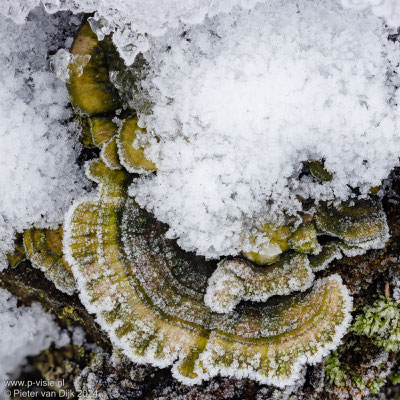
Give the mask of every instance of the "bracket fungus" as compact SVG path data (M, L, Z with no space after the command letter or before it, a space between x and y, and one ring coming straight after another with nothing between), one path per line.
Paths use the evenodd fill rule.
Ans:
M205 298L205 303L214 311L224 313L231 312L238 303L243 300L248 300L260 302L264 302L269 298L275 295L286 295L296 291L304 291L310 287L314 279L314 275L309 265L309 261L305 255L298 254L298 255L287 257L265 268L259 268L246 261L237 258L232 260L226 259L221 261L209 281Z
M335 275L317 281L309 290L271 299L259 304L241 304L228 314L212 312L204 302L206 283L212 272L212 264L197 256L186 254L173 241L165 237L165 228L127 196L128 175L122 171L111 170L99 159L89 165L88 175L101 184L98 197L76 203L67 215L64 249L75 276L82 300L89 311L96 313L100 325L106 330L115 346L120 347L131 360L163 367L172 364L174 377L189 385L218 374L241 378L248 376L261 382L283 386L293 381L304 363L319 360L338 344L349 323L352 302L339 276Z
M89 23L84 23L77 34L70 51L73 56L91 56L85 66L78 66L73 63L69 64L70 76L67 86L70 96L72 105L82 113L86 115L95 115L114 111L118 108L119 104L116 96L113 95L113 88L109 78L106 56L104 46L98 39L96 35L91 29Z
M269 264L258 268L243 260L237 259L221 261L210 279L205 300L211 309L218 312L230 312L241 300L264 301L272 296L287 294L297 290L303 291L312 285L314 278L314 273L325 269L332 260L341 258L342 254L349 255L356 255L364 253L367 249L383 247L387 240L389 233L385 215L378 201L370 200L363 200L351 205L344 203L337 205L320 205L317 210L315 219L318 229L310 222L301 225L290 234L290 228L281 226L273 229L269 226L268 233L272 239L267 245L265 254L256 253L244 254L247 258L259 264ZM318 244L318 234L331 238L324 244ZM278 252L270 246L277 246Z
M137 120L133 118L125 119L118 136L118 144L120 159L123 166L131 173L138 173L151 172L156 170L156 167L154 163L146 158L144 154L144 148L140 147L135 147L133 144L137 136L137 132L144 133L145 131L137 126Z
M87 176L99 184L98 195L75 202L65 218L64 254L72 270L80 297L86 308L96 315L101 326L109 335L113 345L122 350L133 361L163 367L171 365L174 377L187 384L195 384L218 374L237 378L250 377L260 382L282 387L291 383L297 378L303 364L316 362L337 346L347 329L351 318L352 300L339 275L318 278L314 275L343 254L354 254L384 245L388 235L386 218L376 198L337 205L328 203L313 204L297 220L281 226L268 223L260 230L267 240L235 258L226 258L218 263L182 250L167 234L168 227L138 205L129 195L128 187L135 174L157 174L156 164L147 157L145 146L138 140L146 132L139 127L135 111L128 106L116 112L121 100L118 95L119 87L111 87L109 63L114 54L107 36L101 44L86 22L78 32L71 50L74 55L90 55L89 62L78 71L72 71L68 87L75 111L88 120L94 145L101 150L100 159L93 160L87 167ZM314 178L327 181L333 178L318 161L307 164Z
M329 235L337 237L350 246L363 249L382 248L390 236L385 214L380 203L376 200L372 199L367 200L360 200L352 204L348 202L343 202L337 205L333 204L329 205L325 204L320 204L316 216L316 222L317 226L320 231Z
M72 295L76 290L75 281L70 267L63 256L62 245L63 231L61 226L57 230L31 228L24 232L23 240L26 256L31 262L33 266L42 270L47 278L54 283L57 288L63 292Z

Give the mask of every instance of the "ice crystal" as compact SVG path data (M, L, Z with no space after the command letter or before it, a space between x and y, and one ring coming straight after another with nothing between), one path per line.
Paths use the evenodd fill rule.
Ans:
M69 82L71 75L71 67L72 65L76 68L78 77L82 76L83 69L87 64L90 60L91 56L89 54L83 55L73 55L65 49L59 49L55 55L51 57L50 64L52 70L59 79L65 82Z
M157 218L170 226L169 237L178 238L182 248L213 258L249 250L248 235L255 225L270 222L283 223L287 213L294 215L303 207L298 197L317 199L344 199L354 195L350 188L358 187L364 196L371 186L377 186L397 162L400 146L397 135L399 114L397 108L396 76L399 45L387 39L389 30L381 19L361 9L371 3L373 10L384 9L395 19L395 1L350 1L358 10L343 8L339 1L318 0L297 2L241 0L218 2L177 1L163 2L120 1L117 6L104 1L48 0L43 3L48 12L70 9L74 12L94 12L88 21L93 30L92 45L100 48L111 32L121 57L134 66L140 57L146 66L147 74L130 87L125 75L118 81L118 71L109 71L113 81L124 92L127 105L139 112L139 128L147 128L148 133L135 138L135 146L144 150L144 156L159 173L135 181L130 191L140 204L156 214ZM11 1L2 3L1 11L20 22L39 1ZM323 160L328 178L321 183L301 174L302 168L308 161ZM70 57L64 50L53 59L56 72L65 80L72 71L65 68ZM114 139L102 153L109 167L117 168ZM105 93L86 113L101 112L96 108L103 100L113 112L118 105L106 102L111 99ZM88 47L72 49L73 57L95 56ZM71 73L81 74L84 63L79 62ZM96 60L90 60L88 68L100 67ZM92 84L79 80L77 86ZM74 106L78 94L71 96ZM108 75L100 78L108 84Z
M265 268L258 268L251 264L243 260L237 259L221 261L208 282L207 292L205 296L205 304L209 306L213 311L225 313L231 312L239 302L243 300L260 301L265 302L270 296L290 294L295 291L304 291L310 287L314 279L314 275L309 265L309 261L305 255L297 255L293 257L288 257Z
M396 79L399 44L388 40L389 31L382 20L366 12L348 11L328 0L288 2L216 2L196 11L193 2L158 5L153 15L141 2L120 2L117 9L102 2L45 1L47 11L70 9L95 13L79 29L69 52L61 49L52 59L52 69L67 85L73 107L85 127L88 143L101 149L100 158L88 164L88 177L99 184L98 194L76 201L65 217L64 260L58 244L52 248L49 231L34 229L25 232L25 246L30 260L61 288L71 294L74 288L70 265L83 304L93 313L114 344L133 361L171 367L174 377L190 385L217 375L252 379L282 387L295 383L304 364L317 362L340 342L349 324L352 301L338 274L314 281L314 272L326 267L332 259L384 246L389 232L378 197L368 194L398 161L400 142L396 134L399 125ZM23 94L35 132L48 140L50 127L57 128L65 135L49 141L39 156L75 142L69 135L70 112L57 103L43 129L35 119L51 102L49 91L38 92L37 75L46 74L59 98L66 95L62 86L39 62L37 74L23 73L20 83L28 85L32 77L34 90ZM17 227L10 223L12 232L32 225L52 225L81 187L69 186L78 174L72 151L67 161L58 153L54 192L64 198L55 204L55 216L26 219ZM0 9L21 23L29 4L5 2ZM240 253L264 267L236 258L226 258L218 265L209 259ZM51 183L47 178L37 189L54 199ZM9 216L0 214L0 224L9 224ZM62 184L57 174L61 169L65 175ZM39 195L33 205L44 203ZM50 172L39 164L41 174ZM142 174L132 182L132 173Z
M388 24L396 27L400 26L400 3L396 0L342 0L342 4L346 7L349 7L357 9L371 8L374 13L379 16L383 17L387 20Z

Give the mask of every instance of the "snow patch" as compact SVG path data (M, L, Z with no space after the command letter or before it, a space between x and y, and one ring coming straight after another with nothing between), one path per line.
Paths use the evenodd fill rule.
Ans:
M153 40L152 50L144 54L150 65L150 73L141 84L142 90L132 97L132 105L153 103L151 110L141 109L139 125L147 128L148 133L137 139L147 142L145 156L157 164L157 174L135 179L129 193L141 206L154 213L156 218L170 225L169 238L176 238L183 249L212 258L248 251L250 238L258 235L253 228L270 223L285 224L286 215L296 215L303 207L298 197L320 200L344 200L353 195L351 187L360 189L362 196L367 196L370 187L379 185L398 162L400 151L398 95L396 88L400 44L388 40L389 31L382 20L369 13L344 9L337 3L326 0L311 1L301 0L296 2L277 1L259 4L250 10L234 9L230 13L207 19L202 25L188 27L184 34L170 35ZM325 159L325 167L334 176L331 181L322 183L301 174L304 161Z
M56 227L63 219L63 215L70 205L74 197L81 195L86 181L83 173L76 164L76 159L80 150L77 135L72 132L77 130L75 124L69 122L72 112L68 109L69 97L64 84L48 69L48 54L66 43L66 32L72 34L80 21L75 17L70 21L71 14L63 15L47 15L41 7L29 14L29 19L24 25L18 26L11 20L0 16L0 37L8 39L0 41L0 141L0 268L6 265L4 257L6 252L12 251L14 234L34 225L38 227Z
M0 397L2 396L4 387L4 381L16 375L20 366L25 361L26 357L35 355L47 348L54 342L58 348L70 343L69 333L61 330L55 322L52 315L44 311L42 307L37 303L33 303L30 307L23 306L17 307L17 298L12 295L4 289L0 289L0 324L1 328L0 343Z
M352 8L359 9L371 8L372 12L378 16L384 17L389 25L396 27L400 26L400 2L397 0L342 0L342 4L346 7Z

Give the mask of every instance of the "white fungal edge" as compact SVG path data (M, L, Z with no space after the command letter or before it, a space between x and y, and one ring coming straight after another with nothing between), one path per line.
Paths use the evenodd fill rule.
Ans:
M65 232L63 240L63 245L65 257L67 261L71 266L77 285L79 297L82 303L88 311L96 316L96 321L100 326L108 335L113 345L120 350L132 361L139 364L150 364L156 367L163 368L171 366L179 355L178 351L172 352L169 357L161 358L155 357L155 348L147 348L144 356L140 356L133 354L131 345L127 336L121 338L116 335L114 329L120 324L118 319L114 324L110 324L103 316L103 312L109 309L107 302L102 302L92 301L87 294L87 286L88 282L79 269L84 267L73 256L69 244L71 240L72 230L72 220L75 210L82 204L88 202L98 202L100 195L93 197L86 197L74 202L68 211L65 217Z
M389 227L387 223L387 219L386 215L383 211L381 216L384 221L384 229L381 236L371 240L363 242L351 241L341 238L346 244L359 247L362 251L356 255L362 254L369 250L374 249L380 249L384 248L391 235L390 236ZM351 256L352 252L346 253L345 250L343 254Z
M329 266L331 262L335 260L339 260L343 258L343 254L347 255L340 246L338 243L338 246L334 253L329 257L321 264L318 266L314 268L312 268L313 272L318 272L324 270ZM364 250L362 250L360 254L364 253Z
M71 221L74 213L77 208L82 204L88 202L94 202L99 199L97 195L95 196L87 196L73 202L72 206L70 207L65 216L64 228L63 243L63 250L64 256L67 262L71 267L77 286L79 292L79 296L82 302L90 313L96 313L96 308L91 304L89 299L85 298L82 293L82 289L84 289L85 281L83 277L79 271L79 264L73 256L72 253L71 246L68 245L71 241L72 231L72 226Z
M322 230L323 234L328 234L329 236L338 238L346 244L350 246L355 246L359 248L354 250L360 251L354 253L349 250L344 251L342 248L343 253L347 256L352 256L359 255L363 254L369 250L374 249L380 249L384 248L386 244L390 237L391 237L386 214L382 209L379 213L379 218L382 218L384 225L383 231L381 235L373 239L366 241L361 242L349 240L342 236L330 231L323 229L319 226L318 221L316 221L317 227Z
M329 343L323 344L315 355L304 354L294 363L291 376L287 379L279 379L273 376L267 377L256 371L248 369L223 368L219 367L208 369L207 373L196 371L198 378L193 379L182 376L178 370L181 361L185 356L186 352L172 349L169 355L163 358L155 357L155 348L147 348L144 357L133 354L128 337L118 338L114 331L114 326L119 323L109 324L101 314L108 309L107 303L92 302L87 293L87 286L88 282L78 268L83 267L73 256L69 244L71 240L72 230L72 218L77 207L86 202L99 202L102 183L100 189L98 194L94 196L88 196L74 202L66 214L64 226L63 249L66 260L71 266L77 285L81 302L89 312L95 314L96 320L104 331L108 334L113 345L121 350L131 361L141 364L150 364L156 367L164 368L172 365L172 375L179 381L187 385L196 385L217 375L233 377L240 379L247 377L255 380L262 384L269 384L282 388L291 384L300 377L303 364L314 364L320 361L339 345L351 322L352 299L340 276L336 274L319 280L315 284L319 286L328 281L335 280L341 288L344 318L342 322L336 328L335 334ZM200 355L205 354L207 350L207 345ZM211 332L210 339L213 336Z
M132 361L139 364L150 364L156 367L163 368L171 366L179 357L179 351L175 350L168 357L162 358L156 357L155 353L156 349L149 347L144 356L139 356L132 353L132 348L127 337L120 338L115 334L114 329L120 324L118 319L114 324L110 324L103 316L103 312L109 310L108 303L103 303L91 300L87 293L87 286L88 282L79 269L85 267L74 258L69 244L72 236L72 220L75 210L81 205L85 203L99 203L104 184L100 181L89 174L89 168L92 160L85 164L86 177L99 184L98 192L90 197L90 195L74 201L65 216L63 242L63 249L64 257L71 267L76 283L79 297L82 303L88 311L96 316L96 321L100 326L108 335L113 345L118 348ZM100 259L102 255L98 255Z
M106 164L106 166L112 170L120 170L121 168L117 166L111 164L107 158L106 154L105 153L107 147L113 140L117 140L115 138L115 136L114 136L104 143L103 144L101 148L100 155L101 160ZM118 157L121 158L119 153L119 149L118 152Z
M345 317L341 324L337 326L335 334L330 342L322 345L319 351L313 356L305 354L299 358L292 368L292 375L287 379L279 379L275 377L267 377L253 370L216 367L208 370L208 373L198 374L198 378L193 379L182 376L178 370L181 360L185 356L177 351L172 351L169 357L162 358L157 358L154 353L155 349L147 349L145 356L138 356L132 353L129 341L127 337L122 338L117 337L114 331L114 325L107 323L105 319L102 315L102 311L107 310L107 305L94 303L91 302L89 297L85 295L87 282L83 275L79 272L80 265L73 257L68 247L71 233L71 226L70 222L76 208L84 202L94 200L90 198L86 198L79 201L75 202L68 212L66 217L64 242L66 258L71 265L76 278L79 291L79 296L88 311L96 315L96 320L104 331L109 335L111 342L123 352L131 361L142 364L150 364L156 367L164 368L172 365L172 375L179 381L187 385L193 385L198 384L217 375L233 377L240 379L247 377L256 380L262 384L269 384L282 388L291 384L300 377L302 368L304 364L314 364L320 361L334 349L339 345L343 336L347 330L351 320L352 300L346 287L342 283L342 278L338 275L334 275L321 280L317 281L316 285L321 285L329 280L336 280L343 290L341 291ZM206 345L204 351L208 350Z
M247 378L255 380L262 384L272 385L281 388L291 385L297 380L301 378L302 367L306 364L313 365L319 362L333 350L339 346L350 325L352 318L351 312L353 308L353 301L346 286L343 283L342 279L338 273L325 278L320 279L314 284L318 287L329 281L336 281L341 289L342 303L343 307L344 319L335 329L335 333L330 342L322 344L319 350L313 356L308 352L299 357L292 367L292 373L288 379L280 379L272 375L266 376L252 369L241 369L216 367L208 371L208 374L204 374L200 377L200 371L195 371L199 374L199 378L194 381L191 379L181 376L176 368L176 364L172 367L173 376L184 384L191 385L201 382L204 379L208 379L214 376L218 375L240 379ZM207 350L207 345L203 352L204 355ZM211 333L210 338L213 338Z

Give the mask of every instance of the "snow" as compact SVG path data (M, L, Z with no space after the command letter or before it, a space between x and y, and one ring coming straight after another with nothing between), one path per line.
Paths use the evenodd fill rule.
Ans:
M60 329L50 314L44 311L42 307L37 303L33 303L30 307L22 306L17 306L17 298L12 295L3 289L0 289L0 324L1 328L0 343L0 398L3 396L4 381L13 377L17 376L19 367L25 361L26 357L36 355L48 347L54 342L57 347L61 347L67 345L70 341L68 333Z
M121 0L114 2L83 0L46 0L43 5L47 11L96 12L89 20L100 39L114 31L113 39L128 65L141 50L152 71L141 84L143 90L130 96L133 106L152 103L152 109L139 109L140 123L150 134L138 137L138 143L147 144L146 155L157 164L158 174L136 180L129 190L140 205L153 212L158 219L170 225L169 237L177 238L182 248L213 258L251 250L250 237L259 234L253 229L267 222L283 223L287 215L295 215L302 208L297 196L319 200L330 199L343 200L352 195L350 187L358 187L364 195L381 181L397 163L400 148L399 129L397 60L400 54L399 45L386 39L390 31L383 20L370 12L385 16L390 23L396 22L397 1L348 0L343 2L322 0L292 2L245 0L207 1L157 1ZM0 234L3 238L1 252L9 250L13 233L32 224L48 226L60 220L60 214L81 189L79 172L72 162L77 150L69 127L59 122L68 120L67 97L63 84L49 73L45 59L52 35L56 35L54 19L42 16L40 22L30 20L19 28L7 19L2 28L23 41L12 62L18 63L21 53L40 64L29 68L3 86L5 101L1 111L4 120L12 111L20 114L21 125L8 120L3 129L12 141L3 147L6 173L3 182L9 182L12 176L17 193L6 196L8 204L0 204ZM41 0L5 0L0 6L0 11L22 24L29 13ZM325 158L325 166L334 177L332 181L319 184L309 177L299 177L303 161ZM71 55L62 49L52 59L55 74L63 80L68 80L65 67ZM28 100L25 93L13 103L16 91L30 78L33 82ZM29 153L14 141L17 129L30 153L15 166L16 154ZM30 182L31 187L24 193L22 179ZM14 64L9 63L10 68L1 72L8 77ZM69 47L67 43L59 43L56 49ZM59 168L48 168L56 159ZM45 133L51 131L54 136L51 140ZM83 65L87 60L73 60Z
M78 54L74 56L65 49L59 49L55 55L50 58L50 67L57 77L59 79L65 82L69 82L71 77L71 71L70 66L74 64L77 68L77 76L81 76L83 73L83 69L89 61L91 57L89 54L82 56Z
M80 149L65 84L69 77L66 66L72 61L83 67L89 57L74 58L64 49L70 46L72 33L82 22L70 12L96 12L89 22L100 38L112 31L114 41L129 66L140 51L150 66L139 93L132 92L132 106L152 104L150 108L139 108L140 125L149 131L146 135L138 134L137 144L146 145L146 156L157 164L157 173L136 178L130 187L130 196L170 226L169 237L177 239L182 248L212 258L253 250L250 243L259 240L257 228L269 223L285 224L288 216L296 216L303 209L299 197L321 200L343 200L354 195L350 187L357 187L363 197L381 181L398 162L400 151L398 94L399 44L388 40L391 31L380 16L393 26L400 23L398 3L392 0L343 0L344 9L339 1L319 0L277 1L237 0L174 0L160 1L118 0L112 4L104 0L47 0L40 6L41 0L2 0L0 7L0 73L0 249L0 268L5 266L5 254L11 250L14 234L32 226L53 227L62 222L68 208L67 221L79 204L83 204L87 181L76 162ZM17 307L17 299L0 289L0 379L16 373L27 356L36 354L54 342L59 346L69 343L68 336L40 306ZM206 377L219 374L253 378L280 386L293 383L305 362L317 362L340 342L350 323L351 299L339 276L325 278L337 283L342 300L343 321L335 328L333 337L313 354L309 352L297 361L292 375L286 381L256 373L259 360L256 356L242 367L236 362L230 368L211 364L219 348L212 344L200 356L208 370ZM123 325L119 319L111 325L101 313L111 310L124 295L115 282L107 288L112 295L91 302L79 260L73 260L71 251L67 254L77 276L83 302L89 310L97 313L100 324L133 360L166 367L176 359L179 341L168 347L164 359L151 347L145 356L132 355L132 336L117 337L115 331ZM303 161L323 159L333 181L322 183L301 174ZM73 332L73 343L80 345L85 342L83 330ZM154 326L141 327L138 319L138 332L152 333ZM107 257L99 253L100 266L105 268ZM251 300L266 300L264 294L247 298ZM73 229L67 226L67 243ZM293 280L291 290L300 283ZM103 277L110 277L111 267ZM174 374L179 374L175 363Z
M151 37L164 36L168 30L187 25L202 24L206 18L211 18L217 15L230 12L231 10L239 7L245 10L249 10L260 3L272 3L269 0L168 0L160 2L159 0L120 0L112 2L105 0L48 0L2 0L0 7L0 13L10 17L20 24L25 21L30 11L42 3L48 12L52 13L62 10L70 10L76 13L95 13L90 19L91 25L101 39L111 32L115 33L113 39L125 61L130 65L138 53L148 50L150 46ZM337 4L341 2L343 6L358 9L369 8L377 15L385 18L390 25L400 26L400 8L398 0L336 0Z
M282 388L286 386L293 385L295 381L301 378L302 367L305 363L312 365L319 362L342 342L343 337L349 327L352 318L351 313L353 306L353 302L346 287L343 284L341 277L335 274L328 277L318 280L314 286L313 290L318 291L322 286L328 282L338 285L342 301L341 301L339 314L343 313L343 318L340 324L335 326L335 332L329 340L321 345L317 351L305 351L304 355L297 354L299 357L291 368L290 377L276 376L274 372L267 377L259 372L254 366L249 363L244 363L245 367L239 364L245 361L240 356L228 367L225 366L213 365L214 359L219 360L224 350L218 345L218 340L211 345L215 335L210 335L206 349L200 353L199 359L202 365L209 372L210 376L214 376L218 374L222 376L234 376L238 379L248 378L256 380L262 384L272 385ZM174 376L178 378L177 370L173 367L172 371ZM316 343L312 343L316 338L310 338L310 347ZM255 365L258 360L254 360ZM200 371L196 371L200 376Z
M269 222L284 223L287 215L294 215L302 209L298 196L320 200L343 200L352 195L351 187L358 187L365 196L371 187L379 185L397 163L400 152L398 96L395 86L397 81L399 45L387 40L389 32L382 20L369 13L344 9L337 3L328 0L310 1L301 0L297 2L276 1L259 4L250 10L238 8L186 29L184 34L177 32L153 40L151 51L145 53L151 71L141 85L144 89L131 98L132 104L153 103L153 108L140 110L140 125L147 128L150 134L139 136L138 143L142 145L147 141L146 156L157 164L157 174L136 179L129 191L138 203L170 226L169 237L177 239L182 248L212 258L248 251L251 238L258 234L253 228ZM325 166L333 176L332 181L321 184L310 177L299 177L304 160L325 159Z
M378 16L384 17L389 25L396 26L400 26L400 2L397 0L342 0L342 4L346 7L349 7L357 9L371 8L374 14Z
M207 16L211 17L220 13L227 12L239 4L248 10L256 4L258 0L204 0L200 2L196 0L168 0L164 1L154 0L120 0L112 2L105 0L94 1L90 0L43 0L42 2L48 12L55 12L61 10L70 10L76 13L84 12L89 13L95 12L94 16L89 19L92 27L96 32L100 39L111 32L115 33L113 39L121 54L128 64L132 63L137 54L141 51L145 51L150 47L148 36L160 36L166 33L169 29L188 24L200 24ZM11 16L17 23L22 23L30 11L42 1L38 0L2 0L0 7L0 13Z
M40 227L54 227L63 221L63 215L75 197L80 196L87 181L75 162L80 149L76 132L76 125L70 122L72 114L68 108L69 98L64 84L49 70L48 59L49 52L54 52L61 46L65 45L81 20L66 13L62 15L49 15L40 7L30 14L27 22L23 25L16 25L11 19L0 16L0 62L0 188L0 268L5 266L4 253L11 251L15 232L19 232L33 225Z

